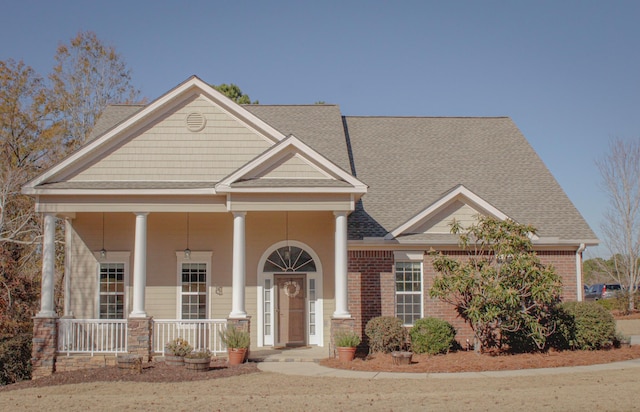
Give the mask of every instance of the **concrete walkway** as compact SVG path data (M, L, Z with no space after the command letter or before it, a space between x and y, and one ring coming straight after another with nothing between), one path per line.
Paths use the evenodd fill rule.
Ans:
M317 364L320 360L330 356L328 348L315 347L265 350L263 351L251 351L250 360L258 363L258 368L263 371L289 375L319 377L355 378L364 379L448 379L471 378L494 378L566 374L636 368L640 369L640 359L595 365L568 367L529 369L506 371L469 372L451 373L405 373L356 371L328 368ZM640 344L640 335L634 335L631 343Z

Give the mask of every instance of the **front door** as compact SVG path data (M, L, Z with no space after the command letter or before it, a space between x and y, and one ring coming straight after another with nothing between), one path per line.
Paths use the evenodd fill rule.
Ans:
M306 334L305 327L306 319L305 308L306 296L305 291L306 277L304 274L300 275L281 275L275 275L277 290L276 313L277 319L276 346L302 346L306 344L305 339Z

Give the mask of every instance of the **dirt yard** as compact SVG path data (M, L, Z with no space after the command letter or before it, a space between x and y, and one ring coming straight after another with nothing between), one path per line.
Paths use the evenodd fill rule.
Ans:
M332 411L359 408L378 411L471 410L507 411L518 409L530 411L543 410L573 411L584 410L640 410L636 394L640 384L640 367L599 372L582 372L567 374L535 374L524 377L497 378L493 377L465 378L459 376L431 374L426 379L387 379L381 380L330 378L301 378L257 371L255 363L229 368L222 362L214 362L210 371L202 373L167 367L163 363L147 365L141 374L110 368L59 374L33 382L23 382L0 389L0 410L56 410L75 411L98 410L174 411L179 410L245 411L278 410ZM523 367L609 362L621 359L640 358L640 347L626 349L583 353L577 357L564 356L572 352L540 356L534 359L516 356L501 357L479 356L464 352L454 363L450 355L430 358L431 363L443 362L448 357L457 370L494 370L496 359L501 358L502 369L515 369ZM384 361L378 358L371 365L378 370L383 370ZM386 364L386 370L397 368ZM408 367L421 366L419 362Z

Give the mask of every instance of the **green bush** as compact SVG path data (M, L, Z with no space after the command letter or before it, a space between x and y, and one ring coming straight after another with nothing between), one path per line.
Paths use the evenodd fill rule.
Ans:
M365 332L369 340L369 348L371 353L380 352L387 353L404 348L406 343L407 333L400 319L395 317L382 316L380 317L372 318L367 324L365 328Z
M0 341L0 385L5 385L10 384L31 378L31 361L32 339L32 334L28 333L22 333L9 338L5 338Z
M554 339L556 346L567 347L571 349L590 350L609 347L614 344L616 337L616 325L612 314L596 302L565 302L559 305L557 319L556 335Z
M335 333L334 339L336 347L356 347L360 344L361 340L360 336L358 336L355 332L351 331L339 331Z
M431 355L448 352L452 347L455 341L456 332L453 326L446 321L428 316L427 318L419 319L415 322L409 333L411 337L411 347L413 352L418 353L427 353Z

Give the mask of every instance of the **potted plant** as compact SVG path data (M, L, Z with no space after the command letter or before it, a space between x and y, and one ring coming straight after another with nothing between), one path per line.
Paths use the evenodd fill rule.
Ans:
M211 352L208 350L204 350L202 351L192 352L188 354L184 357L184 362L187 369L197 371L208 371L210 366L211 360Z
M193 347L185 340L181 338L177 338L169 342L165 347L165 363L170 366L184 366L184 357L192 351Z
M339 331L334 335L334 340L338 353L338 357L341 362L349 362L353 360L355 356L355 352L357 347L360 343L361 339L355 332L351 331Z
M244 362L250 343L250 336L248 332L240 329L230 324L221 336L221 339L227 348L228 354L228 361L230 365L238 365Z

